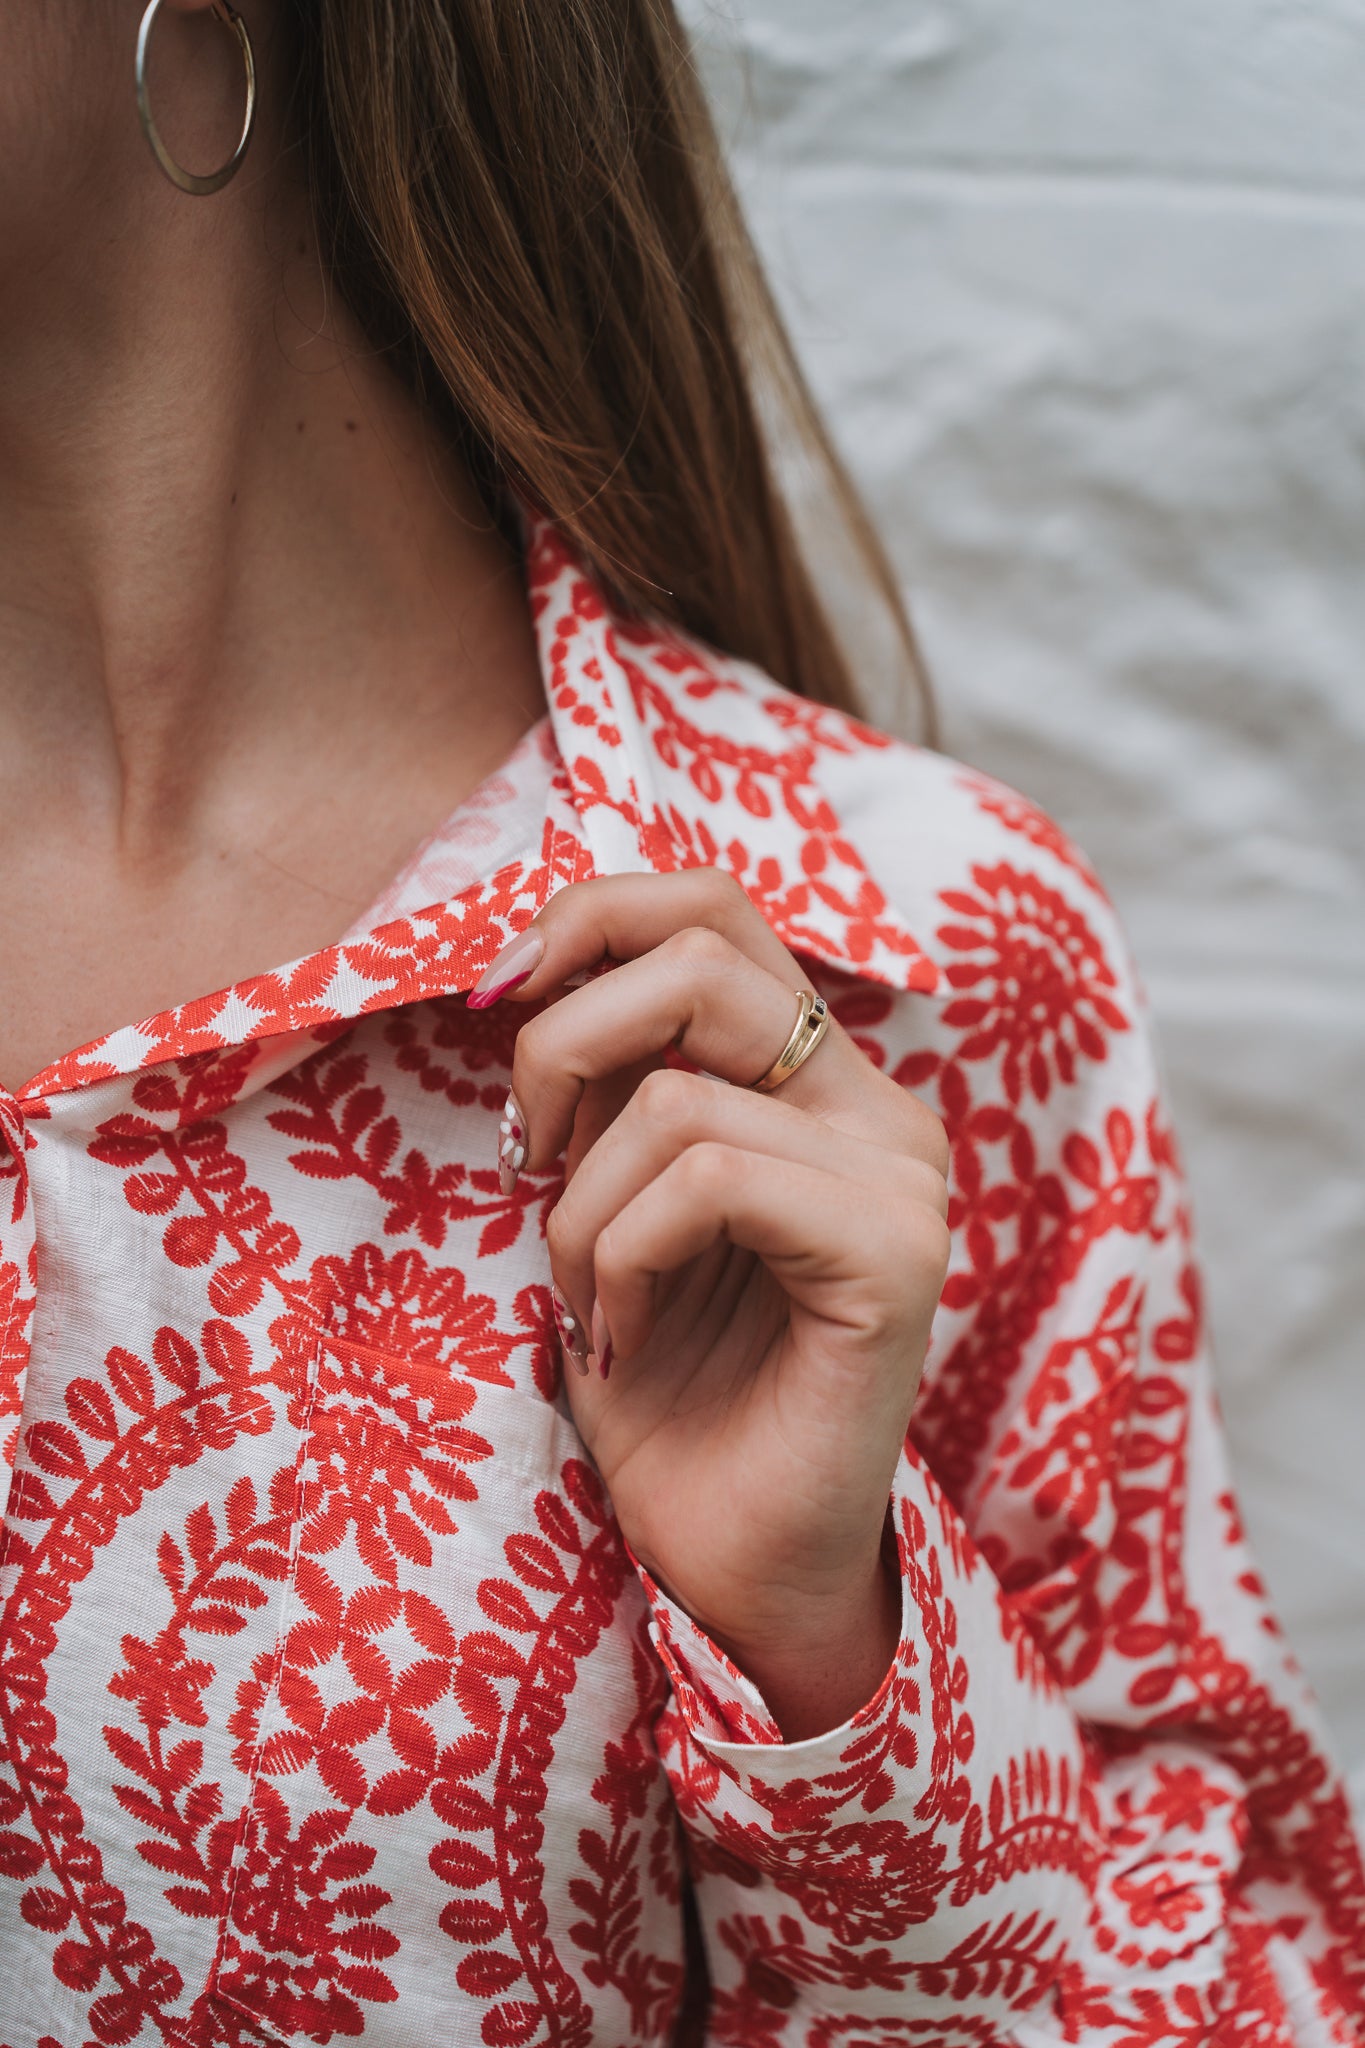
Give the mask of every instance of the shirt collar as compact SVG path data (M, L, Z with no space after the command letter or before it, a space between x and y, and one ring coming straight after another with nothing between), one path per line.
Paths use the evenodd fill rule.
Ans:
M874 882L818 782L819 755L889 744L844 715L793 697L746 665L725 659L665 627L617 615L554 528L539 522L527 534L528 587L559 758L538 858L517 861L447 900L93 1042L46 1069L24 1087L19 1101L32 1108L72 1090L167 1062L306 1033L327 1036L363 1014L469 989L502 944L534 916L557 887L596 874L719 865L733 873L786 945L805 956L897 989L932 990L938 972Z
M732 872L791 950L897 989L931 991L939 973L872 877L820 784L819 756L888 748L893 743L844 714L793 696L748 665L730 660L659 624L617 616L553 527L542 524L531 531L528 560L543 672L557 739L595 872L665 871L715 864Z

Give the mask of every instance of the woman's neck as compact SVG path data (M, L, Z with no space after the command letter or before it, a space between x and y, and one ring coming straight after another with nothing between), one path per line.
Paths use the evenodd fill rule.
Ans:
M538 672L520 572L459 463L428 430L414 401L369 350L322 273L306 202L266 121L238 181L211 199L185 197L161 180L131 117L107 143L100 170L27 235L0 219L0 857L16 912L0 914L0 960L42 945L36 905L52 890L68 906L75 877L98 875L104 918L145 930L188 916L210 880L237 893L219 908L224 944L178 972L149 961L144 996L134 963L100 999L64 1006L0 1067L3 1079L72 1030L97 1029L276 961L344 929L420 837L508 751L542 706ZM76 945L91 940L65 911L55 921Z
M432 712L475 681L480 659L506 657L508 557L459 466L434 444L408 395L369 352L326 288L303 205L238 206L207 233L211 205L167 191L170 205L144 210L143 231L53 258L0 336L0 778L59 748L64 780L79 779L87 802L116 807L124 842L170 845L233 776L235 753L265 719L286 754L292 728L332 727L403 687Z

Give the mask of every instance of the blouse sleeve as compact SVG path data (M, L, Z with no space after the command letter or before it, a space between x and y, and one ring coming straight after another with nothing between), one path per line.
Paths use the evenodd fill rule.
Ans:
M656 1649L672 1684L656 1733L686 1835L712 1984L707 2041L739 2048L1087 2042L1087 2048L1204 2048L1235 2015L1239 2038L1273 2047L1358 2040L1365 2015L1365 1880L1347 1803L1312 1702L1274 1622L1239 1526L1205 1346L1186 1198L1135 983L1107 906L1079 867L1085 911L1055 897L1094 950L1086 989L1047 1014L1051 1035L990 1037L980 974L953 977L929 1027L909 1002L848 985L830 992L868 1051L943 1113L954 1148L954 1262L891 1504L903 1597L899 1651L881 1690L849 1723L815 1739L785 1745L761 1695L645 1574ZM949 954L968 964L988 891L945 895Z

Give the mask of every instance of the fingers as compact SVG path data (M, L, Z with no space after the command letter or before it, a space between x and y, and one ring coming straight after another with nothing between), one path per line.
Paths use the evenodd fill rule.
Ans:
M795 993L810 986L807 978L733 879L711 868L674 874L603 877L562 890L492 965L468 1000L483 1005L503 995L557 998L518 1033L503 1159L505 1185L525 1163L542 1169L568 1141L585 1088L600 1092L605 1078L630 1067L649 1068L672 1045L703 1069L747 1087L777 1059L796 1020ZM947 1140L932 1111L880 1074L835 1024L810 1059L782 1085L783 1100L832 1122L914 1153L946 1172ZM625 964L565 993L565 984L605 957Z
M808 985L798 966L736 881L715 868L698 868L665 875L626 875L594 878L558 892L525 931L504 948L470 993L470 1007L480 1008L505 997L525 1002L545 997L601 961L636 959L686 927L703 927L728 940L732 946L795 990Z
M526 1164L540 1171L568 1142L585 1089L627 1069L644 1070L673 1047L703 1071L747 1088L769 1069L786 1044L798 1016L796 991L709 927L694 926L670 934L649 952L562 996L521 1028L513 1057L514 1120L522 1129ZM782 1102L925 1159L946 1171L947 1141L933 1112L876 1070L836 1023L812 1055L781 1087Z
M598 1345L608 1336L617 1356L626 1359L644 1344L653 1325L657 1283L722 1240L757 1254L793 1303L879 1349L893 1332L902 1338L889 1352L919 1361L948 1262L948 1229L938 1207L909 1199L891 1203L879 1188L858 1185L813 1166L711 1140L691 1146L648 1183L597 1237L594 1264L599 1315Z
M675 1047L703 1070L744 1085L758 1079L781 1052L797 1016L794 990L708 927L691 927L669 935L644 958L636 959L566 995L521 1027L514 1052L512 1088L528 1133L528 1163L539 1169L566 1144L585 1085ZM823 1065L819 1093L826 1095L835 1082L824 1057L837 1033L831 1032L807 1066ZM845 1039L843 1066L863 1058ZM807 1071L803 1068L783 1092L789 1092Z
M568 1146L568 1185L549 1223L551 1262L560 1295L566 1348L582 1364L591 1315L624 1356L644 1341L661 1294L667 1315L679 1312L685 1296L659 1288L660 1276L700 1258L715 1279L734 1265L731 1246L764 1259L795 1305L815 1288L830 1319L922 1321L921 1349L946 1265L947 1138L932 1111L877 1070L836 1024L776 1097L749 1093L787 1043L808 978L734 881L712 869L677 874L604 877L563 890L488 970L468 1000L478 1007L505 996L548 1003L519 1030L500 1156L504 1190L525 1163L538 1170ZM669 1047L705 1071L693 1076L661 1069ZM583 977L603 961L618 963L611 974Z
M663 1068L644 1077L628 1105L586 1154L548 1219L548 1244L554 1277L562 1295L586 1330L595 1291L594 1261L598 1242L612 1221L656 1178L691 1148L708 1143L728 1146L818 1170L895 1206L921 1202L946 1219L949 1193L941 1172L914 1154L874 1143L811 1117L778 1098L728 1088L704 1076Z

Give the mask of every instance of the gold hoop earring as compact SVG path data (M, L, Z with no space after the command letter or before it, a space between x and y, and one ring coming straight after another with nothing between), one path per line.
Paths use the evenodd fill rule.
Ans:
M219 170L202 176L185 170L171 155L160 136L151 111L147 79L147 61L152 30L163 0L149 0L141 21L136 48L136 95L140 125L156 160L166 177L181 191L203 197L221 190L236 174L246 154L254 126L257 90L254 52L247 26L227 0L213 0L208 12L235 34L242 54L246 77L246 108L240 138L230 159Z

